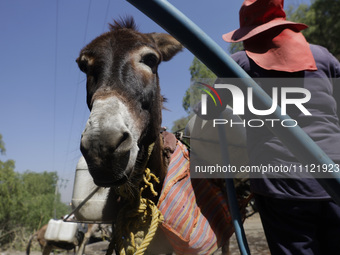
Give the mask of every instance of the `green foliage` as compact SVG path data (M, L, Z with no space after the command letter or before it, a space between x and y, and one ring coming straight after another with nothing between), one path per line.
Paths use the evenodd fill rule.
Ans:
M185 111L187 112L188 116L184 117L181 118L173 122L173 125L171 129L173 133L174 132L185 128L190 118L189 114L190 114L192 109L191 108L192 103L198 101L201 94L198 90L192 91L190 87L186 90L186 91L182 101L182 105ZM211 80L215 80L216 79L216 75L201 62L198 58L194 57L194 58L190 67L189 68L191 76L191 80L192 82L197 81L203 79Z
M195 56L189 69L190 71L191 77L191 81L196 81L202 79L216 79L216 75L209 69L198 59ZM190 88L188 88L185 93L184 97L183 98L182 105L184 109L187 113L191 113L190 101L195 100L196 102L195 98L201 94L194 95Z
M43 194L54 194L55 188L55 186L58 180L58 176L56 172L49 172L37 173L29 171L26 171L22 176L22 180L26 191L33 196L37 196Z
M8 223L12 217L18 218L18 211L12 208L21 208L23 199L22 194L23 189L20 185L20 176L14 172L14 161L10 160L4 162L0 161L0 198L1 196L0 203L0 229L8 229Z
M25 194L29 199L24 202L22 210L24 213L24 217L22 217L21 223L31 229L37 228L42 224L47 223L49 219L53 217L54 207L55 205L58 218L59 217L67 213L68 209L67 206L60 202L60 196L61 195L57 194L57 203L58 204L54 205L56 184L58 179L57 172L48 172L38 173L27 171L21 175L21 179Z
M5 145L2 139L2 135L0 133L0 154L4 154L5 152Z
M189 115L188 117L184 117L174 121L173 124L172 129L171 127L171 132L183 131L183 130L186 126L190 118L189 119Z
M243 42L238 42L236 43L232 43L230 44L228 49L230 54L237 53L235 52L242 51L244 49L243 44Z
M58 177L56 172L48 172L38 173L27 171L22 174L15 172L15 164L13 160L8 160L4 162L0 160L0 242L0 246L2 246L12 242L15 238L15 233L19 231L25 230L31 233L47 223L49 219L53 218L55 195L55 189ZM68 206L64 204L60 201L60 194L57 194L56 207L57 215L60 216L67 214L69 210Z
M189 68L192 80L203 78L204 79L215 79L216 77L217 76L198 59L195 56L190 67Z
M287 12L288 19L296 22L300 22L304 23L310 27L302 31L306 38L308 42L315 44L321 45L327 48L336 58L340 59L340 0L316 0L309 6L302 4L297 8L290 7Z

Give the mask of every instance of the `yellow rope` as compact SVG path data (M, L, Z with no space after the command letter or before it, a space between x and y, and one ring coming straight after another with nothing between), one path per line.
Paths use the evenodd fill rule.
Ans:
M157 193L154 189L152 181L159 183L159 179L147 168L143 176L144 184L140 191L140 200L138 208L132 207L128 204L120 210L117 221L117 226L116 243L117 247L120 252L120 255L131 255L129 254L142 255L144 253L151 242L157 230L159 223L163 221L164 219L160 211L152 200L142 197L142 193L145 189L150 188L151 192L156 197Z

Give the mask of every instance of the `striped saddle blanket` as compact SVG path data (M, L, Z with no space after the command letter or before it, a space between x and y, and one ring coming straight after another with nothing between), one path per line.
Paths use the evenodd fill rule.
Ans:
M160 226L166 235L177 254L211 254L228 241L234 230L230 214L228 208L226 195L223 187L215 181L211 179L190 179L190 163L188 149L178 140L175 150L171 156L167 175L165 179L159 200L158 207L163 215L165 220Z

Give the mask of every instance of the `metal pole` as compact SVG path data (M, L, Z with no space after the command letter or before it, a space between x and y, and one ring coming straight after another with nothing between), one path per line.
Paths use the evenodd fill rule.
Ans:
M78 206L69 213L67 217L63 219L63 221L67 221L69 217L79 211L84 204L90 199L94 196L93 195L102 187L97 186Z
M253 88L253 93L254 99L259 101L263 109L269 109L273 100L247 75L247 73L240 67L207 35L196 25L182 13L165 0L126 0L128 1L152 19L170 33L186 47L219 77L246 78L241 85L244 90L249 87ZM273 127L267 125L268 129L275 134L294 155L303 164L315 163L321 165L325 164L330 167L336 167L333 162L313 141L300 127L282 128ZM340 206L340 172L325 172L324 177L329 179L317 179L323 187ZM291 118L287 115L283 116L279 107L272 115L267 117L278 119L283 121ZM264 117L259 116L260 119Z
M54 206L53 215L54 219L56 219L56 207L57 201L58 189L58 185L59 179L57 179L55 189L54 199L53 208Z

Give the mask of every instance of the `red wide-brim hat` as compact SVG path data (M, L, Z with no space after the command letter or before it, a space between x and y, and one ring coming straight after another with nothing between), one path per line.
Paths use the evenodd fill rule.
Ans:
M290 28L295 31L300 31L305 29L309 27L308 26L302 23L297 23L285 20L286 19L281 18L277 18L275 19L270 21L264 24L260 25L252 25L241 27L240 28L226 34L222 35L222 38L227 42L237 42L244 41L253 37L263 32L276 27L281 27Z
M294 72L306 70L312 71L317 70L314 58L312 54L308 43L300 31L309 27L302 23L291 22L286 20L286 15L283 9L283 0L245 0L240 8L239 15L240 28L221 36L227 42L238 42L243 41L245 50L247 54L253 61L264 69L290 72Z

